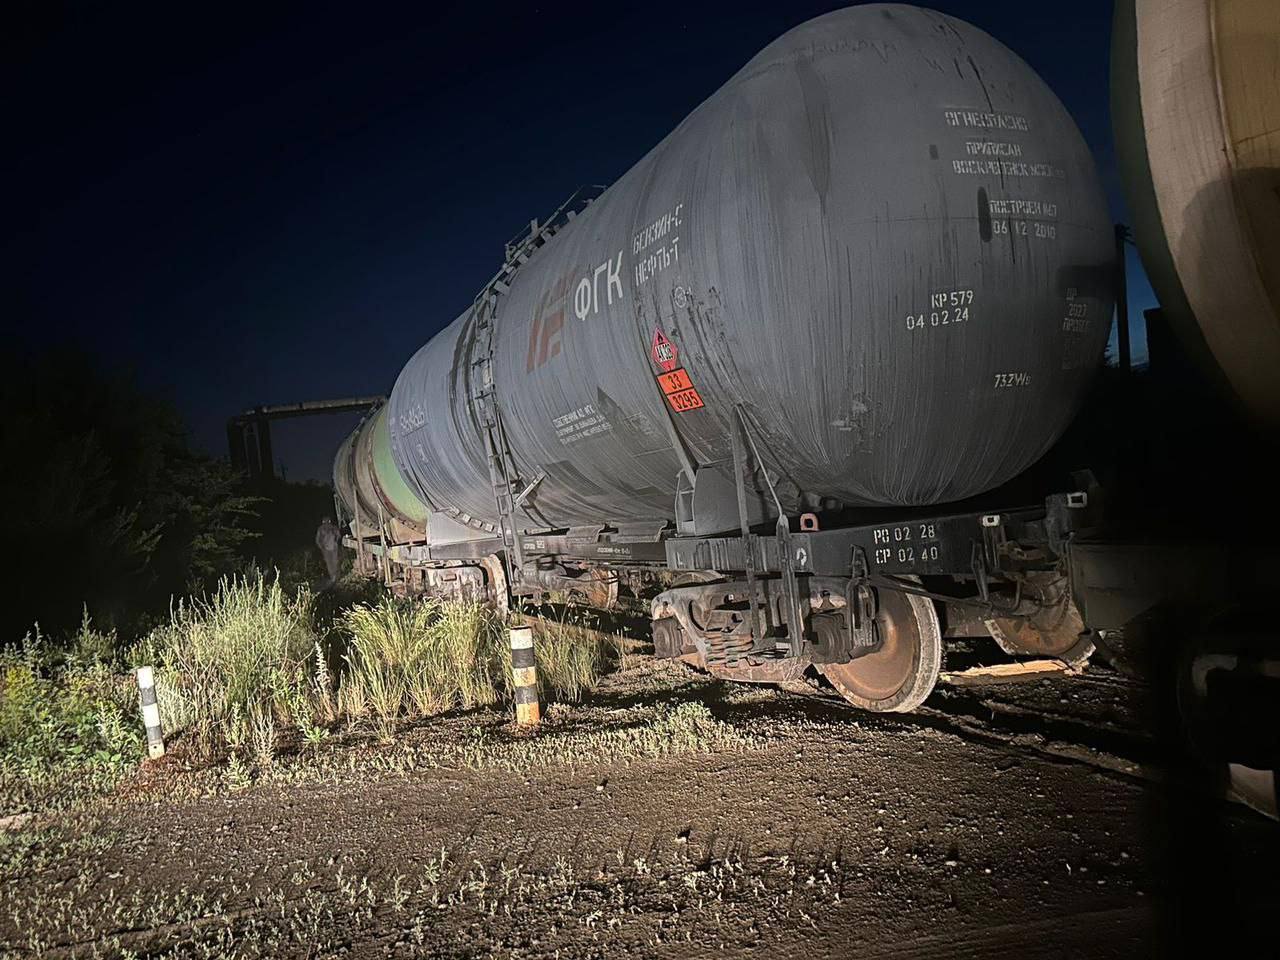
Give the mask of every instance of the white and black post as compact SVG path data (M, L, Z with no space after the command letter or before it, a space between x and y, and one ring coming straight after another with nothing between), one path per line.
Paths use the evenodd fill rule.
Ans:
M509 634L512 663L512 673L517 725L537 725L540 721L540 705L538 695L538 683L536 663L534 653L532 629L528 626L510 627Z
M148 665L137 668L136 677L140 693L142 715L146 732L148 754L151 759L157 759L165 754L165 749L155 686L153 667Z

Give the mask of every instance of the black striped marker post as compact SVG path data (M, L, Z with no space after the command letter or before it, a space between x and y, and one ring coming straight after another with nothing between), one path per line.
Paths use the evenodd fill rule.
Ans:
M534 653L532 629L528 626L510 627L509 637L511 649L513 682L517 725L537 725L540 721L540 705L538 697L538 686L537 671Z
M137 669L136 676L138 686L140 691L142 715L146 732L148 754L151 759L157 759L165 754L165 749L154 680L153 666L142 666Z

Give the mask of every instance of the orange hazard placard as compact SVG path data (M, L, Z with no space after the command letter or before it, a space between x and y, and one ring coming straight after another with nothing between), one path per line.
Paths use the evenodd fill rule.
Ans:
M692 389L693 385L686 371L681 367L670 372L662 374L656 378L664 394L668 395L687 390Z
M703 407L704 403L683 367L660 375L656 379L671 408L677 412L685 412Z
M691 389L667 395L668 404L677 412L685 412L703 407L704 404L696 389Z

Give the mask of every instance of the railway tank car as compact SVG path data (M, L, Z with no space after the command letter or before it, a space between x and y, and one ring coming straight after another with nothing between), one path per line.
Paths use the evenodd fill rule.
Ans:
M1257 504L1267 509L1274 499L1274 483L1263 470L1248 468L1276 449L1280 422L1280 198L1280 6L1272 0L1117 0L1112 37L1112 114L1117 152L1135 242L1161 306L1147 326L1154 383L1147 388L1185 433L1219 437L1196 447L1195 458L1210 468L1182 480L1203 503ZM1280 574L1272 551L1256 551L1234 531L1212 530L1213 552L1200 552L1185 591L1201 609L1176 608L1134 631L1158 639L1163 671L1176 672L1177 706L1197 755L1227 764L1227 779L1237 796L1275 818L1280 765L1280 641L1269 599ZM1138 551L1124 557L1127 568L1145 571L1129 583L1167 571L1173 551ZM1185 470L1186 450L1161 451L1157 444L1155 474ZM1115 589L1126 580L1125 570L1100 578L1084 562L1074 569ZM1175 408L1167 399L1190 388L1191 401ZM1242 456L1246 469L1223 471L1214 468ZM1227 571L1228 584L1210 586L1218 569ZM1181 341L1175 345L1160 335L1166 325Z
M1274 372L1280 359L1280 89L1280 7L1270 0L1122 0L1116 5L1112 58L1112 111L1118 155L1135 238L1162 309L1187 350L1261 422L1280 426L1280 380Z
M663 570L668 588L649 598L658 655L691 657L732 679L777 679L816 664L852 702L875 710L909 710L927 695L938 673L942 633L962 635L964 615L939 622L936 577L980 597L968 624L1020 652L1079 653L1080 625L1062 585L1062 541L1084 515L1084 491L1029 513L943 514L937 508L988 492L1034 464L1071 422L1099 364L1112 316L1113 230L1092 157L1069 115L1037 75L1013 53L980 30L938 12L876 3L842 10L800 25L766 47L607 191L575 198L508 244L504 265L471 305L406 364L385 406L359 426L335 458L335 483L361 561L408 589L474 591L500 598L576 586L593 599L612 599L619 583Z

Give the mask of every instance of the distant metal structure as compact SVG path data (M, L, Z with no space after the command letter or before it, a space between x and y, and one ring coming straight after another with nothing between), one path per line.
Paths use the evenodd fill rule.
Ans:
M229 419L227 425L228 450L233 468L253 478L273 477L275 473L270 428L271 420L353 412L365 412L383 402L384 396L370 396L274 405L259 405Z

